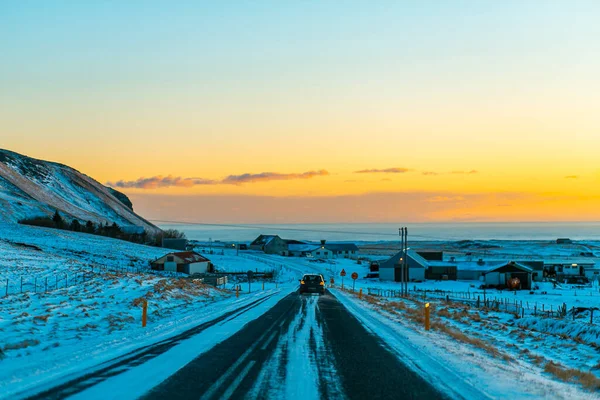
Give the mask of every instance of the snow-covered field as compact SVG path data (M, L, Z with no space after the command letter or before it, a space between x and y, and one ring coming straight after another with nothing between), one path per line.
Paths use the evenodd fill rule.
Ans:
M97 273L88 273L92 266L148 268L148 262L164 254L165 250L92 235L17 225L0 225L0 282L11 281L9 294L0 288L0 393L14 386L22 387L30 379L34 381L73 368L79 368L81 362L98 362L125 350L176 332L184 326L197 322L200 317L223 310L226 306L212 307L213 303L234 304L261 293L258 286L249 297L244 290L238 300L230 291L219 290L192 280L141 273ZM59 281L58 289L50 288L46 294L44 287L38 284L37 294L30 285L24 287L26 293L19 293L21 276L29 283L34 276L40 281L53 276L69 275L69 283ZM148 328L141 328L141 297L148 300ZM86 282L78 282L75 277L85 273Z
M436 300L431 302L432 316L432 329L425 332L423 324L424 319L423 304L415 299L390 300L365 296L360 300L357 294L334 289L333 292L366 327L374 332L396 352L401 359L437 386L459 397L470 398L541 398L564 399L597 399L600 388L598 369L600 360L596 348L559 335L545 334L517 326L506 314L472 310L456 304L447 304Z

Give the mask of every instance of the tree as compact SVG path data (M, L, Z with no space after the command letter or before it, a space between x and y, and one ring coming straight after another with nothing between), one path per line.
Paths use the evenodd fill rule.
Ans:
M185 233L177 230L175 229L168 229L163 231L163 238L164 238L185 239L186 237Z
M62 217L60 215L57 209L52 219L54 223L57 228L62 229L64 225L64 221Z
M73 219L70 225L70 230L73 231L77 232L81 232L81 226L80 222L77 219Z
M88 233L95 233L95 226L93 222L88 220L86 223L85 227L85 231Z

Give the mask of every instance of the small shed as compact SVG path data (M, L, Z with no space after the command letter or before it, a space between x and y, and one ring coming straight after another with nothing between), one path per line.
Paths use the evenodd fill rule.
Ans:
M151 263L151 269L159 271L164 271L179 272L188 274L203 273L211 272L212 265L208 259L197 253L192 251L188 251L182 252L169 253L159 258Z
M497 287L501 288L506 287L509 280L517 277L521 283L521 289L526 289L530 290L532 285L532 277L533 269L517 262L510 262L504 265L490 269L484 273L485 284L489 286Z

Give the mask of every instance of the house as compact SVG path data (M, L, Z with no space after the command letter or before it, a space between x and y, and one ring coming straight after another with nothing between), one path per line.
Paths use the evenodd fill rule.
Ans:
M400 251L389 259L379 264L379 274L380 280L385 280L398 282L402 281L401 263L403 263L404 251ZM425 280L425 272L429 267L429 262L415 251L410 249L408 249L407 256L408 270L406 273L407 281L421 281Z
M171 238L163 238L162 241L162 247L174 250L179 250L183 251L187 250L187 247L188 243L187 239Z
M510 279L517 278L520 280L520 288L530 290L532 286L532 277L533 269L517 262L512 261L506 264L490 269L483 274L485 283L488 286L502 288L508 286L508 282Z
M359 251L359 248L353 243L327 243L323 240L322 243L326 249L330 250L333 254L335 258L355 258Z
M544 260L544 268L547 275L560 277L571 276L586 276L591 273L585 271L595 271L595 261L588 258L571 258L569 259L548 259ZM592 272L591 275L595 275Z
M507 264L510 260L485 260L480 258L478 261L472 261L456 260L453 256L449 261L457 266L457 280L483 280L484 276L484 273L490 270ZM532 279L535 281L541 281L544 276L544 262L537 260L529 260L521 261L517 260L516 262L532 269Z
M261 234L250 244L249 249L254 250L263 251L264 253L269 254L288 255L288 245L286 241L282 239L277 235L263 235Z
M208 259L197 253L192 251L187 251L185 252L179 252L169 253L151 262L151 269L159 271L163 271L180 272L188 274L203 273L212 272L212 265Z

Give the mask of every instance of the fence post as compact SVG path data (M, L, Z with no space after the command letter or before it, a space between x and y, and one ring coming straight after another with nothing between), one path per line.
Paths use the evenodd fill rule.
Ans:
M20 293L23 293L23 277L21 274L20 281Z
M68 287L68 274L65 274L65 288Z
M6 284L5 297L9 296L8 295L9 281L8 277L6 280Z
M34 292L37 293L37 276L35 276L34 285Z
M590 324L593 324L593 314L594 310L592 309L590 309Z
M47 294L47 283L48 279L46 275L45 280L45 291Z
M537 316L537 305L534 305L534 316Z

